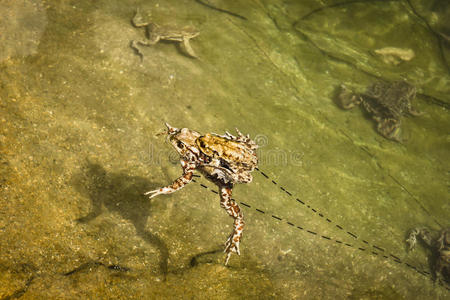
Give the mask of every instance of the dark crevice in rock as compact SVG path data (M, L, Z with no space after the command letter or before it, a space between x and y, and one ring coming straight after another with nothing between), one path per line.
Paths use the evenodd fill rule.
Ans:
M23 296L24 295L31 284L32 282L35 278L34 276L31 276L26 282L24 287L16 291L11 295L3 298L0 300L4 300L17 299Z
M213 261L212 259L206 258L201 261L200 260L204 257L212 254L223 253L223 251L221 250L213 250L211 251L203 252L196 255L191 258L189 265L191 267L195 267L201 263L212 263Z
M450 103L448 103L442 100L435 97L429 95L417 93L419 94L416 95L420 96L419 99L421 98L425 99L428 103L443 107L443 108L450 109Z
M444 63L446 67L448 72L450 73L450 66L444 53L444 49L443 48L446 41L442 35L435 31L426 19L421 15L420 15L412 4L410 0L405 0L414 15L424 23L426 28L434 35L438 42L439 50L441 58Z
M105 267L111 270L117 271L126 272L130 271L130 268L125 267L118 265L106 265L101 262L98 262L95 261L91 262L87 262L72 270L62 274L62 275L67 276L69 276L84 270L91 268L97 268L101 266Z
M239 18L247 21L248 19L245 17L233 12L220 8L214 6L210 4L205 2L205 1L196 0L197 3L213 10L230 15L231 16Z
M23 287L17 290L10 295L1 298L1 300L4 300L17 299L23 296L26 292L33 281L33 280L39 276L36 275L37 271L37 268L33 265L26 263L25 264L21 264L17 267L15 268L15 272L25 274L30 274Z
M297 22L302 21L310 16L322 11L332 8L341 7L353 4L362 3L367 4L365 3L374 2L399 2L399 0L353 0L355 1L350 1L335 3L320 7L311 11L305 15L300 18ZM295 27L296 23L294 23Z

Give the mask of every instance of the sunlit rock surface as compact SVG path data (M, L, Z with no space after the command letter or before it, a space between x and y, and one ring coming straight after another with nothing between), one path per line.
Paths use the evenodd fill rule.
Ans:
M450 90L447 12L437 1L386 2L290 1L3 1L0 5L0 82L0 299L194 298L199 299L444 299L450 296L448 288L432 281L430 252L422 247L409 254L405 240L410 229L423 224L433 229L449 226L448 175L450 158L449 117ZM220 133L238 128L259 142L260 172L255 171L253 183L235 186L232 193L244 213L246 224L240 255L231 257L229 267L223 266L223 241L231 230L232 220L220 206L216 188L202 177L175 194L148 200L142 193L169 183L182 173L175 151L157 134L164 130L164 122L201 131ZM343 83L359 92L376 80L403 80L418 87L415 105L424 115L402 120L403 144L386 140L376 132L374 123L359 110L343 111L334 103L336 88ZM131 40L144 38L145 31L130 24L137 5L145 17L159 23L196 27L202 33L190 42L199 59L189 58L175 43L163 42L143 49L143 61L129 46ZM397 64L387 64L373 51L388 47L413 50L414 58Z

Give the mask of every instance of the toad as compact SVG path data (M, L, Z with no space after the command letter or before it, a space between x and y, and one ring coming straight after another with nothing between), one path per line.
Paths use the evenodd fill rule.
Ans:
M338 104L344 109L349 109L361 104L365 110L377 124L377 129L380 134L386 138L394 141L401 142L400 134L401 116L407 113L414 116L422 114L411 107L411 100L415 99L416 91L415 87L404 81L396 81L391 83L381 82L377 82L370 86L365 93L357 94L353 93L342 84L337 98Z
M161 40L173 41L177 42L182 43L185 51L188 55L194 58L198 58L197 57L189 42L190 39L194 38L201 33L197 30L190 27L176 28L169 26L162 26L156 24L152 22L143 22L138 9L131 23L137 28L142 27L146 27L146 34L147 38L143 40L133 40L130 46L136 51L139 56L143 59L143 54L139 48L138 45L149 46L154 45Z
M243 215L237 203L232 197L232 189L235 184L242 183L248 183L252 181L252 177L251 172L257 167L258 161L256 153L257 145L248 135L244 136L237 128L237 137L227 132L223 135L208 133L203 135L193 130L186 128L179 129L171 126L166 123L167 129L167 138L180 156L180 162L184 173L170 185L153 190L146 193L151 198L164 194L170 194L179 190L192 181L193 174L194 170L198 170L209 180L218 186L220 198L220 205L234 220L233 229L225 243L225 264L226 266L232 253L240 254L239 246L244 226L244 222Z
M417 236L433 251L436 258L434 270L435 279L443 283L450 284L450 228L445 229L440 231L439 235L436 238L436 233L432 234L430 230L424 227L420 227L412 230L407 240L406 241L409 245L410 250L413 250L417 242Z

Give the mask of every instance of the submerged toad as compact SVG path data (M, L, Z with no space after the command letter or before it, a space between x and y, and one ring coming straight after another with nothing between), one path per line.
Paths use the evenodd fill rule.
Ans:
M160 26L154 23L150 22L143 22L140 14L138 9L135 16L132 20L132 24L136 27L145 27L146 31L147 39L143 40L133 40L131 43L131 48L133 48L142 59L143 55L138 46L140 45L149 46L154 45L161 40L173 41L182 43L185 51L188 55L192 57L197 58L196 54L190 45L189 40L199 35L199 31L193 28L188 27L180 28L175 28L168 26Z
M256 154L257 144L246 135L245 136L237 130L238 135L234 136L227 132L225 135L208 134L202 135L195 131L185 128L180 129L172 127L166 123L167 129L168 139L172 145L179 154L181 158L180 162L184 173L170 185L145 193L152 198L161 194L169 194L177 191L182 188L192 180L194 170L199 170L208 179L214 183L219 187L220 205L234 220L234 226L232 231L225 244L225 250L226 254L225 265L227 264L230 257L233 252L240 255L239 245L244 225L243 215L238 205L232 197L232 189L235 183L248 183L252 181L252 177L251 173L257 166L258 160Z
M411 102L415 97L416 91L415 87L404 81L396 81L391 83L379 82L375 83L369 87L365 93L360 94L356 94L352 92L343 85L342 85L337 99L340 106L345 109L350 109L357 105L362 104L366 112L374 119L377 124L377 129L380 134L386 138L396 141L401 142L400 134L401 116L407 113L416 116L422 114L412 108Z
M438 237L434 236L427 228L423 227L419 228L416 228L412 230L406 242L409 244L410 250L414 249L417 241L417 236L433 251L436 258L434 271L436 280L441 281L439 282L450 284L450 228L445 229L440 232Z

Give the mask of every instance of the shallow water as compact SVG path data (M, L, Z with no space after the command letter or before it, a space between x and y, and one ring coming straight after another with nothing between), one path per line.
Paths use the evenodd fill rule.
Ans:
M410 229L420 225L436 230L449 226L450 119L448 109L450 102L449 49L441 35L448 32L448 14L443 2L416 1L400 2L339 3L335 1L278 1L202 1L246 18L241 18L194 1L11 1L0 1L0 102L1 106L0 149L0 299L69 298L112 298L275 299L444 299L450 295L447 287L432 281L432 253L422 245L408 253L405 240ZM223 246L233 222L220 207L215 185L202 178L174 194L148 200L142 193L171 183L181 172L175 151L157 134L164 130L164 122L206 133L240 130L259 143L259 171L255 171L253 183L234 187L233 196L240 205L246 221L240 256L233 255L228 266L223 266ZM402 119L403 144L388 141L376 132L375 125L359 108L344 112L332 101L341 82L360 92L370 83L379 80L406 80L417 87L418 94L412 105L425 114ZM131 40L144 38L145 30L130 25L137 6L146 19L176 27L193 26L202 33L190 42L199 59L189 58L177 43L165 42L142 48L143 60L129 47ZM410 61L387 62L373 51L387 47L413 50L414 56Z

